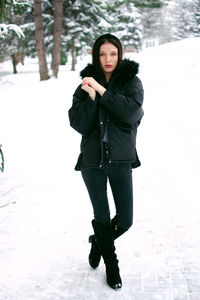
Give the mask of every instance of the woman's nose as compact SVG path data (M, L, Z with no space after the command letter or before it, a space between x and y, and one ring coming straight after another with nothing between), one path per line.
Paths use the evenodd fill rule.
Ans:
M107 56L106 58L106 62L110 62L110 56Z

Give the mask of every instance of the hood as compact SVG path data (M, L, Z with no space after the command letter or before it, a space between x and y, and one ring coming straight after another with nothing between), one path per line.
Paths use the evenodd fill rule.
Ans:
M139 72L139 64L136 62L132 60L126 59L124 59L118 66L114 71L112 75L111 80L116 84L122 85L129 81L130 80ZM80 73L81 78L88 77L92 77L96 79L98 81L99 77L95 70L94 65L92 64L88 64Z

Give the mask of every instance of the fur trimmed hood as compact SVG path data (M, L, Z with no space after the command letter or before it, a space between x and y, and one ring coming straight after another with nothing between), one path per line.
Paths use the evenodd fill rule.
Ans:
M136 62L132 60L126 59L124 59L118 66L114 71L112 75L111 80L116 84L122 85L129 81L130 80L139 72L139 64ZM98 82L99 78L99 77L95 70L94 65L92 64L88 64L80 73L81 78L88 77L92 77L96 79Z

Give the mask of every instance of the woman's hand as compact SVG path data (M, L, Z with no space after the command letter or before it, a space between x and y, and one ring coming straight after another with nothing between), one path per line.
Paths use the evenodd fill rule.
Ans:
M82 87L81 88L88 93L91 99L94 100L95 100L96 95L96 91L87 84L86 83L82 83Z
M106 90L103 86L98 83L93 77L85 77L84 79L83 77L82 86L87 85L93 89L97 92L102 96Z

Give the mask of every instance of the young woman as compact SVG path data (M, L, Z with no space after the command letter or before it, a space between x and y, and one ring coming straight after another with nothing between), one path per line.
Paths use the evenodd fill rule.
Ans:
M75 169L81 171L83 179L87 188L94 212L94 217L92 224L95 233L88 238L91 243L91 248L89 256L89 263L92 268L97 268L102 255L106 268L107 283L110 287L116 290L120 289L122 285L118 264L118 260L115 251L114 240L121 235L131 227L133 220L133 200L132 177L132 168L138 167L140 163L136 150L136 139L137 129L143 115L142 105L143 101L143 88L140 79L136 76L139 65L135 62L126 59L122 60L122 45L118 38L110 34L106 34L99 37L94 44L92 54L92 64L89 64L85 69L81 71L82 83L76 90L73 97L73 104L69 111L70 125L82 135L81 150ZM116 214L111 221L107 193L107 181L109 181L113 196L116 210Z

